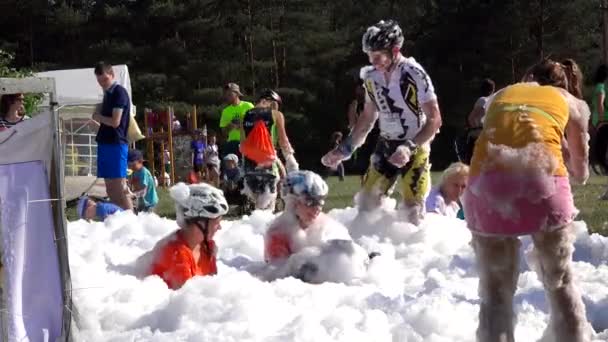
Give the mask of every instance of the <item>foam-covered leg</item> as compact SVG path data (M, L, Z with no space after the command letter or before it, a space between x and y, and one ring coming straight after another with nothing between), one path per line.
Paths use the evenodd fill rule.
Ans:
M374 191L370 191L363 189L358 193L357 193L355 201L359 212L368 212L377 209L381 206L382 200L382 195Z
M481 299L477 335L477 342L514 342L514 314L512 302L519 274L518 266L519 262L519 249L520 243L517 238L501 238L474 236L473 241L479 275L479 295Z
M405 219L410 223L417 226L421 223L424 218L425 212L425 207L423 203L415 203L409 204L404 202L401 208L405 216Z
M554 342L585 342L590 341L589 331L585 313L585 307L580 293L573 282L573 275L571 265L571 261L573 250L573 236L571 226L556 231L537 233L533 235L536 256L538 261L537 271L546 291L547 298L550 305L550 321L548 331L552 331Z

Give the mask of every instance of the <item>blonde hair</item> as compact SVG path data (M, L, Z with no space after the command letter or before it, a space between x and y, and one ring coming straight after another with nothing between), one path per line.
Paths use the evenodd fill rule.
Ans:
M440 184L441 186L450 178L454 176L468 176L469 172L469 166L461 162L453 162L455 163L450 164L448 168L443 172L440 180Z

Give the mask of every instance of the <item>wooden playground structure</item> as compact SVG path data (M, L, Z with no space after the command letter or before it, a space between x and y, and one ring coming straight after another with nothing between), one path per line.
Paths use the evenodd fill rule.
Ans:
M144 122L146 146L146 157L150 171L154 176L156 173L154 142L159 142L160 146L160 157L161 165L159 175L159 186L167 186L164 175L166 171L164 167L167 163L166 157L164 152L166 147L169 153L169 162L171 166L169 172L170 184L174 184L176 179L175 169L176 170L174 147L174 137L179 136L189 136L195 133L198 129L197 116L197 107L194 105L191 113L187 113L187 124L178 131L174 131L173 124L175 118L173 107L167 107L166 111L159 112L158 114L152 112L152 110L147 108L144 111ZM154 115L156 115L154 125L150 124ZM158 131L154 130L158 127Z

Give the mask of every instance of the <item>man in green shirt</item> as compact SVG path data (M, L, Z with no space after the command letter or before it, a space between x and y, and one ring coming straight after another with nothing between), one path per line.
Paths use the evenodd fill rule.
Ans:
M244 96L240 91L240 87L235 83L228 83L224 88L224 96L228 106L223 109L220 120L220 127L226 138L224 145L222 146L221 153L224 156L232 153L240 156L239 148L240 138L240 128L243 117L248 110L254 107L252 103L245 101L241 101L240 97Z

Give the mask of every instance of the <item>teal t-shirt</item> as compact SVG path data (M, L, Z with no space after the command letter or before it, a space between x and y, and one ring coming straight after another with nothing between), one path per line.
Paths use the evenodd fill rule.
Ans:
M233 122L240 125L246 112L250 109L254 107L252 103L246 101L242 101L237 105L230 105L223 109L220 120L219 128L224 128ZM228 133L228 141L240 141L240 129L231 129Z
M154 179L150 172L146 167L143 167L139 170L134 172L132 177L136 177L141 187L147 187L147 190L143 198L145 207L148 208L156 206L159 200L155 186Z

